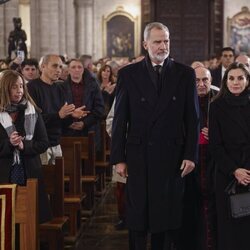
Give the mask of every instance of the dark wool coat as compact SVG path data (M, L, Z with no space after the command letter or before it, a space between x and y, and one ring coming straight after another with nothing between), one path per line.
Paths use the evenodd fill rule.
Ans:
M87 69L84 69L83 78L83 82L84 86L82 95L83 95L82 105L86 106L85 110L90 111L88 115L82 119L84 123L84 127L82 131L73 130L67 127L74 122L72 118L70 123L68 119L63 125L63 136L86 136L89 131L96 131L96 124L101 121L104 115L104 103L101 91L96 79L95 79ZM69 104L73 103L74 98L72 94L71 85L71 80L70 75L68 78L61 86L65 94L66 100Z
M48 146L48 138L43 120L39 113L35 128L34 137L30 141L26 140L23 141L24 145L24 150L20 152L24 161L25 169L27 178L38 178L39 200L39 219L40 223L51 219L51 212L49 204L48 198L45 192L42 180L42 168L40 158L41 153L45 152ZM13 155L14 147L10 144L8 135L2 125L0 123L0 183L8 183L9 181L10 173L13 161ZM17 123L18 123L16 127L19 133L25 135L23 124L24 124L24 117L23 112L18 116Z
M249 242L250 220L250 216L239 219L232 219L229 214L228 197L224 190L230 182L234 179L233 173L238 167L243 168L250 169L250 135L248 135L250 130L250 104L249 99L246 105L234 105L222 98L215 100L210 106L209 123L209 142L212 155L216 163L216 185L215 189L216 197L216 204L218 223L218 250L249 250L250 248Z
M129 229L138 231L147 230L154 233L179 228L182 220L182 208L185 178L181 178L180 167L183 159L196 161L198 133L198 104L195 83L195 77L194 72L191 68L175 62L168 58L165 62L161 75L162 88L161 95L158 97L152 72L147 64L146 60L125 67L121 69L118 76L115 112L113 124L111 159L112 164L124 162L128 165L127 193L127 221Z

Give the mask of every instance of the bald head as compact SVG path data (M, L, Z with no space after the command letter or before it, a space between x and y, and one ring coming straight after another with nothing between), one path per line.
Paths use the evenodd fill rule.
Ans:
M239 55L235 60L236 62L244 64L248 67L249 70L250 68L250 58L246 55Z
M51 84L59 79L62 69L62 62L61 58L57 55L47 55L43 57L41 63L41 72L42 70L41 79L46 83Z
M211 76L210 71L206 68L201 66L196 68L195 67L196 81L196 85L198 96L202 97L207 95L209 93L211 85Z
M198 67L205 67L203 63L199 61L193 61L191 65L192 68L194 69Z

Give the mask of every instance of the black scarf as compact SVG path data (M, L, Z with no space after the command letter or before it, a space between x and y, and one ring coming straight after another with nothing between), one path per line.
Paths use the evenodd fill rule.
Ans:
M225 95L224 97L227 104L231 106L236 106L240 107L241 106L245 106L249 103L250 99L249 93L248 89L245 89L239 96L235 96L235 95L228 91Z

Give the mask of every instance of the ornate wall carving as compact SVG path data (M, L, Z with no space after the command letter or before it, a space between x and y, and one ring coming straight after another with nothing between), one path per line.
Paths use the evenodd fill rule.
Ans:
M248 8L249 7L242 7L241 11L233 16L232 18L228 18L227 25L228 25L227 30L228 28L228 44L235 49L236 54L244 53L249 54L250 54L250 12Z

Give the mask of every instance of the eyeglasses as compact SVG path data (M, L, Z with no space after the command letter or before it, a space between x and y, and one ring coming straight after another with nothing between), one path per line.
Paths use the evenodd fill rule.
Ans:
M207 84L209 82L209 78L207 77L203 77L205 78L196 78L196 84L198 85L200 82L201 81L204 83L202 84Z

